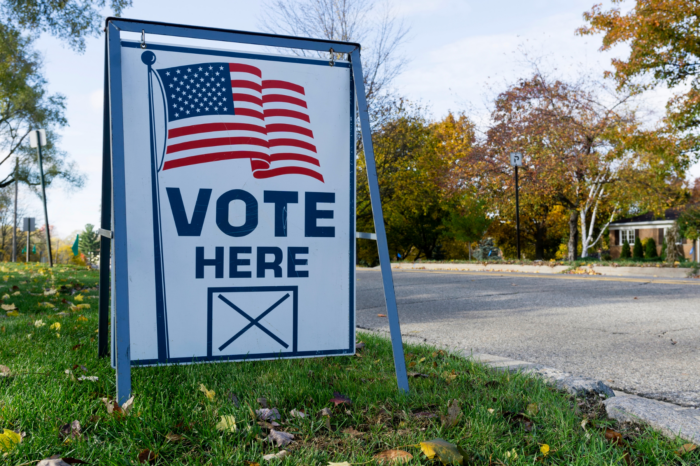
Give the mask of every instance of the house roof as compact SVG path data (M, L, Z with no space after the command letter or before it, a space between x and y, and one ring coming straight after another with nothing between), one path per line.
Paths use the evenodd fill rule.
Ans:
M618 225L622 225L630 223L651 222L662 222L667 223L668 221L672 221L678 219L683 209L667 209L664 213L663 217L658 217L650 212L632 217L624 218L611 223L610 226Z

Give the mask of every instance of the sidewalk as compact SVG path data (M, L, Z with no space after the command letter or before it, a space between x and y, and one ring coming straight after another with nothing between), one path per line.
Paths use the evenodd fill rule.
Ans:
M571 267L560 265L551 266L546 263L539 265L496 264L492 263L484 265L480 264L438 263L392 263L392 270L420 270L453 271L492 272L548 274L561 274L567 272ZM587 266L589 267L580 267L572 273L608 276L662 278L689 278L692 272L690 268L642 267Z

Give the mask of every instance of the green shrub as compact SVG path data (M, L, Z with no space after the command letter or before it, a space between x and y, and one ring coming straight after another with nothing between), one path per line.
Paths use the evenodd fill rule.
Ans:
M620 258L623 259L628 259L631 257L631 253L630 246L627 240L624 240L622 247Z
M645 244L645 249L644 254L646 259L650 259L657 258L658 256L656 243L654 239L652 238L648 238Z
M612 260L612 256L609 254L602 254L601 256L601 260L604 261L610 261Z
M632 258L635 259L643 259L644 257L644 252L642 242L638 239L640 238L636 238L632 253Z

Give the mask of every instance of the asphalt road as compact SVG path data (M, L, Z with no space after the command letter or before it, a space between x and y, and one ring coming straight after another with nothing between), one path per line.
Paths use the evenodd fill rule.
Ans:
M542 364L578 375L601 379L614 389L689 406L700 407L700 280L675 280L631 279L608 277L601 281L593 277L494 274L461 272L450 273L393 271L402 331L405 336L418 337L431 344L454 347ZM380 271L376 270L357 270L357 328L388 330L388 319L376 314L386 314Z

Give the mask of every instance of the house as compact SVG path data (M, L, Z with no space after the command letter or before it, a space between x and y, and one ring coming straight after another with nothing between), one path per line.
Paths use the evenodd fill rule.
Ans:
M664 214L663 218L656 218L652 213L648 213L630 218L621 219L610 224L608 228L610 236L610 254L614 260L620 257L622 246L626 239L632 248L636 241L643 241L648 238L653 238L657 246L657 253L660 254L665 236L668 229L672 226L679 216L682 210L677 209L668 209ZM683 253L686 259L698 261L698 245L693 245L693 241L683 238L679 244L682 248Z

